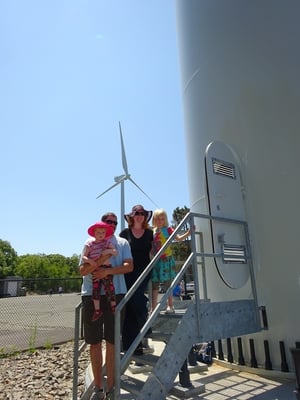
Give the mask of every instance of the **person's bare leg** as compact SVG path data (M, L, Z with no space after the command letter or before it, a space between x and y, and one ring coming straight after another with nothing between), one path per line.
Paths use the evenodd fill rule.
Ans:
M103 387L102 366L102 346L101 341L100 343L92 345L90 345L90 356L93 374L94 376L94 383L96 387L102 388Z
M110 343L111 342L106 341L106 363L107 383L107 391L109 392L113 390L114 386L114 381L115 375L114 377L115 371L115 366L114 351L115 347L114 344Z
M168 298L168 305L172 310L173 306L173 295L170 295ZM172 282L171 280L166 283L167 287L170 287Z

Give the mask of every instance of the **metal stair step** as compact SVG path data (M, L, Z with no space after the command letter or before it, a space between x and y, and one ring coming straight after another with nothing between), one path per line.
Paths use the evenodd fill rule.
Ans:
M131 359L136 362L143 364L148 364L146 365L154 366L160 357L160 356L152 354L145 354L141 355L138 355L140 356L134 355L131 357Z
M137 379L131 376L130 377L126 375L122 375L121 378L121 389L125 390L126 391L135 395L138 395L140 391L141 391L144 384L144 381Z
M153 367L157 362L160 357L160 355L148 354L142 354L144 355L136 356L138 355L133 355L131 359L136 362L140 364L147 365ZM195 373L204 372L208 370L208 365L204 363L199 362L198 361L196 365L188 365L188 369L191 374ZM135 367L134 371L139 371Z
M184 314L184 312L175 311L177 312L173 314L167 314L163 312L160 313L152 325L152 331L155 332L160 332L168 334L173 334L176 330L179 322L182 318ZM151 337L151 333L149 336Z
M172 394L177 397L181 399L190 399L201 394L205 392L205 384L200 383L196 381L192 382L192 386L187 388L182 386L179 384L175 384L171 390L170 389L170 394Z
M165 333L160 331L154 330L153 329L152 333L147 336L147 337L152 339L152 341L160 341L166 343L168 342L172 335L171 333Z
M204 372L208 371L208 365L204 363L198 362L197 361L197 365L188 365L188 370L190 374L201 373L199 372Z

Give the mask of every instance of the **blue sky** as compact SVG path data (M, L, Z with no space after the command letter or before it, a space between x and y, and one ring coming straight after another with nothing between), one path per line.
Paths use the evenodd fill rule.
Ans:
M56 253L68 256L79 254L87 235L87 228L108 210L115 211L120 220L120 185L98 199L95 198L114 183L114 177L123 174L118 122L121 122L129 172L137 184L161 207L166 209L170 218L175 207L189 206L185 141L176 32L175 3L171 0L92 0L88 1L78 0L2 0L0 4L0 30L1 71L0 78L1 184L0 239L9 241L18 254ZM130 211L133 205L141 203L148 209L157 208L128 180L125 184L125 210Z

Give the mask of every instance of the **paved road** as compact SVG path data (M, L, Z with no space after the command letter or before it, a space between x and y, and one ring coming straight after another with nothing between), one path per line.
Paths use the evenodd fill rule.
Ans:
M20 297L4 298L0 298L0 351L23 350L33 347L38 347L62 342L74 338L75 308L81 301L79 294L65 294L61 295L55 294L53 295L37 295Z

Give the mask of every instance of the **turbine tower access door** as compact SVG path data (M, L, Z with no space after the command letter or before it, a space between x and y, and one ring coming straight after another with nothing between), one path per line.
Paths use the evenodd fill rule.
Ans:
M235 157L231 149L224 143L220 141L216 141L209 144L206 150L205 161L207 191L209 212L212 217L220 218L211 220L211 230L212 242L214 253L223 254L223 256L214 258L219 275L227 286L233 289L237 289L243 287L250 277L249 263L247 257L246 250L245 235L241 225L232 223L221 218L242 221L246 221L246 215L244 203L240 173Z
M230 147L219 140L208 144L205 155L205 166L207 193L210 220L211 240L213 255L213 261L223 284L215 282L212 286L218 294L219 304L213 300L207 306L213 312L219 305L223 310L220 320L219 338L232 337L262 331L260 309L258 305L248 228L240 171L237 158Z

